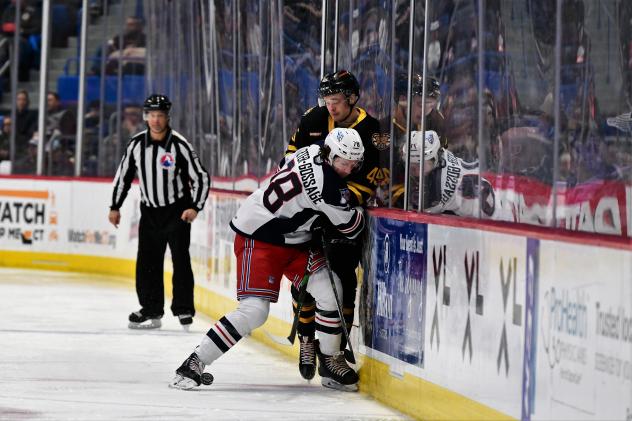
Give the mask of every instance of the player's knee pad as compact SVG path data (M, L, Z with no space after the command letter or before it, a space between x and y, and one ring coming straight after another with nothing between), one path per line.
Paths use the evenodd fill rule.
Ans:
M314 297L318 309L329 311L337 310L337 305L334 293L332 287L327 268L323 268L310 275L307 287L307 291ZM336 286L336 290L339 296L342 294L342 288L341 283L337 275L332 274Z
M267 319L269 312L270 303L268 300L256 297L249 297L240 300L238 308L233 312L230 313L227 317L243 337L253 330L264 324ZM242 332L242 330L249 330Z

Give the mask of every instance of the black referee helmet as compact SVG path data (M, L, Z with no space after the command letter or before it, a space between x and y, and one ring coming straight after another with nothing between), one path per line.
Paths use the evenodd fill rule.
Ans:
M172 104L169 100L167 96L159 94L152 94L144 101L143 108L143 112L156 111L162 111L169 115Z

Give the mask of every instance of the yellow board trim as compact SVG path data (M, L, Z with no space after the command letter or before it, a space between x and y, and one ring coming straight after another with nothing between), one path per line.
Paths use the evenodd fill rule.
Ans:
M515 419L452 391L422 379L405 373L402 379L397 378L390 374L388 365L368 357L364 357L360 375L360 390L374 397L379 401L419 420L515 420Z
M457 419L480 420L515 420L513 418L447 389L411 375L405 373L402 379L392 376L387 365L381 362L362 355L360 362L360 391L367 393L383 403L419 420L452 420ZM113 280L133 285L135 273L135 261L119 258L24 251L10 251L3 250L0 254L0 267L17 267L35 269L93 273L119 277ZM291 327L288 322L270 316L262 327L252 332L251 336L296 361L299 354L298 340L293 346L283 346L271 339L269 334L285 338ZM237 307L236 300L195 285L195 303L197 311L217 320ZM169 296L171 291L171 273L165 272L165 290ZM85 282L93 282L90 278Z

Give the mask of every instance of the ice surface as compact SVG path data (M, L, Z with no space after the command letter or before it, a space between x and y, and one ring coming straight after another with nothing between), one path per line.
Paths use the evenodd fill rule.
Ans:
M310 384L300 378L295 362L247 337L208 369L215 376L215 384L193 391L173 390L167 386L175 370L192 351L212 323L204 316L197 316L189 333L183 332L176 318L170 315L167 304L162 329L157 331L132 331L127 328L127 315L139 308L133 288L110 278L86 274L9 269L0 269L0 420L266 420L389 420L408 419L365 395L341 392L322 388L318 377Z

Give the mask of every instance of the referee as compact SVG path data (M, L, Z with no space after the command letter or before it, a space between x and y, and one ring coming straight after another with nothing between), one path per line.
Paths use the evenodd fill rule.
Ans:
M141 195L141 212L136 270L136 291L142 309L129 315L129 329L151 329L160 327L164 309L163 267L165 250L168 243L171 252L173 264L173 298L171 309L173 315L178 317L183 328L187 330L195 315L194 302L194 282L189 253L190 237L190 224L204 207L209 188L209 177L189 142L169 126L169 114L172 104L166 96L154 94L145 99L143 108L147 129L133 136L127 147L114 179L109 221L117 228L120 221L120 209L135 177L138 173Z

